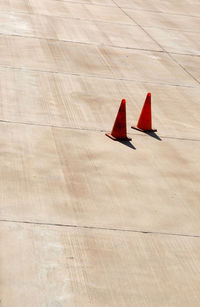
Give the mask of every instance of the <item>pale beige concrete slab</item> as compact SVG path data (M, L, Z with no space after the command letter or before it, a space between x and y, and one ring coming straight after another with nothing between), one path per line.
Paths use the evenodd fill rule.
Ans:
M95 5L110 6L116 6L116 5L113 0L55 0L58 1L70 2L87 4Z
M25 38L21 37L1 36L0 39L0 65L7 66L37 70L60 72L67 73L77 73L107 76L113 76L107 64L103 58L97 46L94 46L64 42L48 41L41 39Z
M121 232L90 229L80 229L34 225L27 225L16 223L1 223L0 258L1 303L2 307L25 306L46 306L50 307L81 306L164 306L199 306L200 302L199 294L200 288L199 283L200 275L199 270L200 260L199 256L200 240L196 238L179 237Z
M163 7L163 5L161 1L157 0L148 0L144 1L140 0L133 0L135 1L129 0L115 0L115 2L119 7L123 8L127 8L141 10L146 11L144 10L152 11L156 11L160 12Z
M135 50L131 50L122 48L106 47L80 44L68 42L47 41L41 39L5 36L0 36L0 66L44 71L68 73L89 75L113 78L128 79L138 81L143 81L165 83L177 85L194 86L199 84L175 62L167 54L159 52Z
M45 38L87 43L102 45L106 45L153 50L162 50L144 31L137 26L109 23L68 19L62 19L58 17L33 15L27 15L16 13L4 13L0 13L0 31L2 34L13 35L17 35ZM130 37L132 37L131 42Z
M193 51L198 51L198 44L195 40L195 32L199 32L199 19L188 15L200 16L199 3L195 0L152 0L114 0L111 7L108 0L57 1L53 0L1 0L0 8L0 122L0 141L0 221L0 307L42 306L47 307L84 306L199 306L199 240L200 232L199 228L200 170L199 158L200 154L199 83L194 80L190 73L198 78L199 60L193 57L170 56L165 53L128 50L128 48L154 49L155 43L142 32L133 20L137 12L136 20L145 30L156 31L158 43L173 49L178 45L167 35L158 34L160 28L166 29L170 28L179 41L179 53L184 53L187 48ZM133 138L132 145L115 142L105 136L104 130L111 130L122 97L127 99L128 134ZM136 123L147 92L152 92L153 126L158 129L160 140L131 129L130 126ZM129 3L134 10L123 10L116 6L120 4L125 7ZM182 36L185 31L191 31L191 38ZM99 44L99 40L108 46L91 46L88 44ZM42 36L42 39L19 37L24 36ZM157 10L156 15L146 10ZM68 43L54 40L72 40ZM132 12L130 18L125 14ZM119 48L110 47L119 44Z
M199 33L195 33L188 31L182 31L165 29L151 28L148 27L144 29L147 32L153 37L155 41L157 41L161 47L168 52L172 52L185 54L189 54L200 55L200 50Z
M2 123L0 131L1 155L0 172L5 175L0 178L0 219L64 224L99 227L126 229L146 231L199 235L199 220L200 216L199 201L200 194L199 185L200 172L199 165L200 146L198 141L190 141L164 138L161 142L149 136L133 134L133 143L136 149L111 140L102 132L82 131L25 125L7 124Z
M125 9L124 11L131 17L132 17L135 22L142 26L147 27L152 27L168 29L176 29L181 32L186 30L194 32L200 32L200 18L198 18L190 16L183 16L179 15L167 14L152 12L141 11L137 10Z
M79 19L99 21L106 22L112 22L120 24L134 24L131 18L129 18L119 7L98 6L86 4L66 2L62 1L48 0L39 1L41 0L28 0L30 1L22 0L17 1L15 0L6 1L0 2L0 11L15 12L30 14L34 14L54 16L73 18Z
M158 0L133 0L135 1L129 0L115 0L115 3L124 8L130 8L134 9L143 10L162 12L175 15L198 16L200 16L200 5L199 1L193 0L183 0L179 1L169 0L162 1Z
M9 69L0 69L0 120L15 122L39 124L77 128L99 130L111 130L121 99L126 97L127 103L127 124L128 128L137 123L147 92L152 92L152 102L153 124L161 136L169 136L174 137L200 139L200 106L198 98L200 95L200 88L191 88L176 86L170 86L151 83L144 83L132 81L125 81L73 76L35 72L31 72Z
M176 54L172 56L177 60L178 64L179 63L192 75L199 81L200 81L200 73L199 68L200 62L200 58L199 56L181 55L176 55ZM199 97L198 98L199 100Z
M138 81L156 82L159 83L179 85L192 86L196 86L197 82L189 75L176 63L172 59L168 54L159 52L148 52L140 50L129 50L113 48L101 48L101 52L113 73L113 75L119 78L128 79Z

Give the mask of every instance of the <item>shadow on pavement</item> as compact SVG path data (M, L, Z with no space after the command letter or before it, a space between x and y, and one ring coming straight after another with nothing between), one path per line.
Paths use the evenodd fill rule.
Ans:
M126 146L127 146L132 149L136 150L136 148L131 142L127 140L124 141L122 140L117 141L125 145Z
M162 141L162 140L155 132L151 131L147 132L149 131L144 132L144 133L160 141Z

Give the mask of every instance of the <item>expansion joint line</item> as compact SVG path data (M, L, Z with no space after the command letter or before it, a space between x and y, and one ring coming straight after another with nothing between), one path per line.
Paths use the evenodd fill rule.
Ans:
M171 55L179 55L195 57L200 57L200 54L191 54L187 53L173 52L169 53L163 49L162 50L148 49L144 48L132 47L116 45L109 44L103 43L89 42L85 42L73 40L61 39L55 38L30 35L12 34L0 32L0 36L5 37L10 37L29 38L37 40L42 40L47 41L45 42L52 41L58 43L62 42L63 43L67 43L76 44L93 46L102 47L109 47L117 49L121 49L132 50L150 52L161 53ZM137 25L130 25L133 27L137 27Z
M47 124L42 124L30 122L24 122L14 121L4 120L0 119L0 123L9 124L26 125L30 126L43 127L53 128L71 130L85 131L96 132L102 132L104 133L109 131L105 129L100 129L92 127L91 128L83 127L62 126ZM164 136L160 135L161 138L164 139L172 139L176 140L187 141L200 142L200 139L188 138L182 137ZM143 137L148 137L148 135L146 134L138 134L131 132L128 133L131 135L135 135Z
M147 31L131 16L121 7L114 1L116 0L112 0L115 5L128 17L140 28L143 32L161 48L163 52L167 54L172 60L175 63L183 70L195 81L200 85L200 81L196 78L194 77L192 73L191 73L182 65L173 57L171 53L166 50L161 44L150 35L148 31Z
M131 229L113 228L93 226L79 225L70 224L56 223L41 222L33 221L14 220L4 219L0 219L0 222L10 223L27 224L31 225L50 226L58 227L73 228L82 229L99 230L99 231L103 230L108 231L125 232L143 234L150 235L154 235L173 236L183 237L196 238L200 238L200 235L184 234L178 233L162 232L139 230Z
M66 76L72 76L89 78L93 78L105 80L127 81L131 81L139 83L152 84L157 84L165 86L181 87L186 88L199 88L197 86L185 85L177 84L162 82L153 81L139 80L128 78L119 78L121 77L116 78L109 76L96 75L79 73L75 72L74 73L70 72L64 72L47 70L35 69L34 68L20 67L7 66L3 65L0 64L0 71L1 69L5 69L16 70L26 72L43 73L54 74Z

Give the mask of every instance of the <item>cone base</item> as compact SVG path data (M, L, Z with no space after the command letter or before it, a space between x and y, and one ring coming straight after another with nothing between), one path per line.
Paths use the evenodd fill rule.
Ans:
M131 141L132 139L128 137L124 138L117 138L113 136L109 133L106 133L105 135L115 141Z
M146 133L150 132L148 133L153 132L157 132L157 129L144 130L139 128L135 126L131 126L131 128L137 130L141 132L148 132Z

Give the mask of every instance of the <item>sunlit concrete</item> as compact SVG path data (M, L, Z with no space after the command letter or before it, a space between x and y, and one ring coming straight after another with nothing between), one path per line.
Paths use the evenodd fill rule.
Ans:
M55 72L99 76L103 77L124 79L138 81L149 81L177 85L194 86L199 84L187 73L167 54L159 52L138 50L119 48L94 46L85 44L77 44L69 42L47 41L41 39L7 36L0 36L0 55L1 59L0 64L5 67L29 69L31 70Z
M4 162L0 167L0 172L5 175L1 178L1 193L0 206L2 218L22 221L67 224L98 227L174 233L200 235L199 226L200 213L199 206L200 193L198 172L200 151L199 142L195 140L188 141L164 138L160 141L152 137L133 134L132 146L112 141L99 131L78 131L70 129L39 127L31 125L1 124L1 145L4 150L1 155Z
M200 16L200 5L199 1L193 0L188 0L190 1L185 0L181 1L167 0L163 1L157 0L133 0L135 1L129 0L114 0L116 4L122 8L128 8L140 10L144 11L149 11L149 12L153 11L155 12L169 14L176 15L176 19L178 14L179 15L185 15L187 20L187 16Z
M200 18L198 18L190 16L168 14L144 11L132 10L126 10L128 9L124 10L130 17L132 17L135 22L145 27L155 27L165 29L177 29L181 32L187 30L193 32L200 32Z
M3 11L19 12L20 13L40 15L54 16L58 16L62 18L73 18L78 19L99 21L106 22L114 22L120 24L134 24L131 18L125 14L116 6L112 7L106 6L97 6L88 4L74 3L62 1L50 0L42 0L44 1L36 0L29 0L28 2L25 0L13 0L7 1L0 2L0 10Z
M200 162L200 107L199 44L198 39L200 10L198 1L192 0L175 1L145 0L42 0L1 0L0 5L0 215L0 307L38 306L43 307L88 306L159 306L199 306L199 278ZM115 142L104 135L111 130L122 97L127 100L127 132L132 139L130 143ZM153 127L159 129L153 137L130 128L137 123L147 92L152 92L152 105Z
M200 302L198 294L200 290L199 281L200 276L199 272L200 260L199 255L200 241L196 238L143 234L104 230L67 228L33 225L25 225L18 223L1 223L0 228L2 238L0 242L1 282L1 298L4 306L10 307L15 306L116 306L186 306L191 305L195 307L199 306Z
M112 126L121 100L124 96L127 101L127 124L129 132L134 133L130 126L136 124L147 92L152 92L152 104L153 126L158 129L158 134L162 136L185 138L200 139L200 105L197 98L200 94L200 87L185 87L164 85L146 82L125 81L81 76L74 76L52 73L34 72L7 68L9 69L0 69L1 98L0 103L2 120L14 122L77 128L100 130L108 131Z
M199 33L188 31L183 31L168 29L163 29L151 27L146 27L145 30L148 33L157 41L162 48L168 52L193 55L200 55L200 50Z
M200 58L197 56L192 56L192 57L189 55L175 55L175 58L184 68L186 70L200 82L200 72L198 68L200 64Z
M19 13L0 13L0 23L1 33L12 35L19 35L40 38L45 38L84 43L102 45L107 45L119 47L136 48L141 49L161 51L162 49L138 26L134 24L132 25L128 25L113 23L104 23L96 21L91 21L71 19L62 19L58 17L34 15L27 15ZM130 37L132 38L130 42Z

